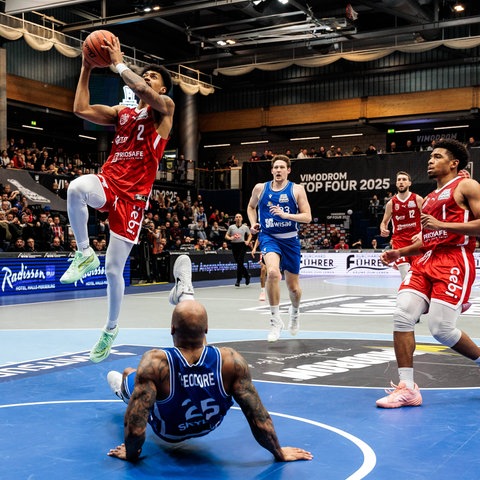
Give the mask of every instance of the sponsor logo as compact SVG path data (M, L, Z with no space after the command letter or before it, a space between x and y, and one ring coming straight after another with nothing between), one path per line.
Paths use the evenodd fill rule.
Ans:
M129 114L128 113L124 113L120 116L119 123L120 125L124 125L128 122L129 116Z
M30 268L22 262L18 271L13 271L7 266L3 267L1 271L3 274L2 287L2 291L10 290L14 290L18 291L23 290L38 290L55 288L55 265L46 265L44 269L40 268Z
M265 341L232 342L228 345L240 352L245 358L250 366L253 378L258 381L279 382L307 385L320 385L383 388L388 385L391 379L397 380L397 367L392 341L337 339L283 339L273 345ZM420 388L478 388L478 371L471 367L472 362L448 348L439 344L417 343L413 363L422 365L422 371L429 374L422 376ZM462 375L457 374L462 367Z
M279 198L279 203L287 203L289 202L289 198L287 194L281 194Z
M450 198L451 194L451 189L449 188L441 192L439 196L438 195L438 200L445 200Z

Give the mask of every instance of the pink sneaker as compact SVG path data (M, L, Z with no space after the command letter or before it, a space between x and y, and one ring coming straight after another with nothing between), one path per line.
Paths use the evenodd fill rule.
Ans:
M260 301L264 301L266 300L266 296L265 291L261 291L259 297L258 301L259 300Z
M407 406L420 406L422 403L422 397L418 387L415 383L414 389L407 388L404 382L400 382L397 386L391 382L392 389L386 389L385 391L388 395L377 400L376 403L377 407L384 408L397 408Z

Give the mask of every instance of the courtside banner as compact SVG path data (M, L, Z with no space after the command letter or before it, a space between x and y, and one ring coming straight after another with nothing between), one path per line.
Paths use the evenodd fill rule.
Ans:
M400 273L394 268L383 265L380 259L381 252L368 251L362 252L358 252L353 251L331 252L302 252L301 261L300 274L307 276L398 276L400 282ZM480 269L480 252L474 252L477 273Z
M412 177L412 191L423 196L436 188L435 181L427 177L427 164L430 152L426 151L368 156L362 155L325 158L293 159L290 180L302 184L305 188L312 210L313 217L323 218L333 212L366 210L369 200L375 193L381 201L388 191L395 193L396 172L407 171ZM272 180L271 163L267 162L244 162L242 177L244 208L246 208L252 190L256 183ZM474 179L480 173L480 149L472 149L470 162L467 169Z
M68 253L61 254L45 253L5 253L0 255L0 297L19 294L35 294L51 292L106 288L107 284L105 272L105 255L99 255L100 263L98 268L86 274L80 281L70 284L60 284L60 278L68 268L73 257ZM130 285L130 262L127 262L124 272L125 285Z

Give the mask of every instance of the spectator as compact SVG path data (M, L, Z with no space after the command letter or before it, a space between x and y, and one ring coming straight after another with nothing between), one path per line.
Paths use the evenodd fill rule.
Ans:
M416 150L413 144L412 140L408 139L406 142L405 146L404 151L408 152L412 152L416 151Z
M218 249L219 252L226 252L231 250L228 248L228 244L225 240Z
M259 155L258 155L256 151L252 151L251 154L251 158L250 156L249 162L253 162L260 161L261 159Z
M331 245L329 238L325 238L327 237L323 238L319 246L321 250L322 249L330 249L332 248Z
M474 148L479 146L478 142L477 142L473 136L470 136L466 145L467 149L469 149Z
M339 243L336 244L334 248L336 251L343 250L348 250L349 248L348 244L346 243L344 238L341 238L339 242Z
M37 252L34 238L28 237L25 243L25 252Z
M214 248L218 248L221 243L223 242L224 234L225 232L221 230L219 226L217 221L214 221L212 226L210 228L208 235L209 240L212 242Z
M336 156L335 155L335 146L333 145L332 144L330 148L326 153L326 155L328 158Z
M301 149L300 147L299 153L298 153L296 158L299 159L303 159L308 158L308 151L307 149L302 147Z
M25 242L22 237L18 237L13 244L11 244L7 251L12 252L25 252Z
M39 217L37 221L34 225L35 237L39 251L49 251L50 247L53 240L53 232L51 227L48 221L47 213L40 213Z
M65 251L63 247L61 238L57 236L55 236L50 246L50 251L62 252Z
M377 154L377 150L375 146L372 144L370 144L366 150L365 153L367 155L375 155Z
M390 144L388 152L391 153L397 153L398 151L397 147L396 142L392 141Z
M322 158L326 158L327 156L327 152L325 146L322 145L317 152L317 155L315 156Z
M355 145L352 150L351 155L361 155L364 153L358 145Z
M10 166L11 160L6 149L4 150L2 150L0 157L0 167L6 168Z

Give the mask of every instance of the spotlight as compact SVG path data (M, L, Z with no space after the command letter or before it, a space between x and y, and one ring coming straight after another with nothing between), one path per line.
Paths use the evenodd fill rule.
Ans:
M464 12L465 8L463 4L457 2L452 8L454 12L459 13Z

